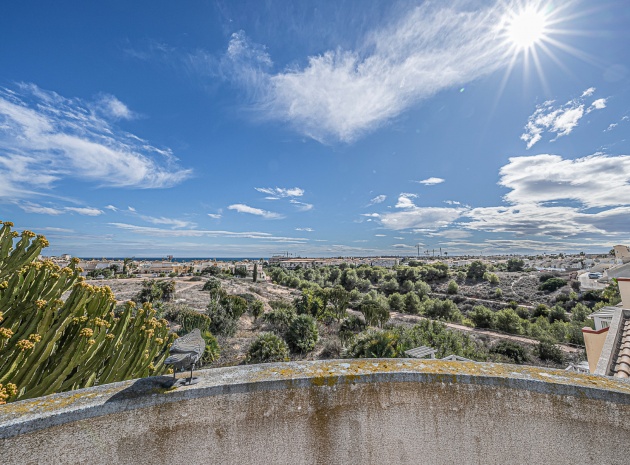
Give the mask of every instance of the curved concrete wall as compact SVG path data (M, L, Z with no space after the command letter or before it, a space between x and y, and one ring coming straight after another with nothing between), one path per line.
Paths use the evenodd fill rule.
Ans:
M343 360L260 365L200 371L200 384L168 391L163 388L164 377L124 382L0 406L0 459L5 463L155 464L159 463L226 464L361 464L380 463L410 464L427 463L497 464L538 463L571 464L589 463L630 464L630 384L609 378L574 374L541 368L509 365L397 359L393 360Z

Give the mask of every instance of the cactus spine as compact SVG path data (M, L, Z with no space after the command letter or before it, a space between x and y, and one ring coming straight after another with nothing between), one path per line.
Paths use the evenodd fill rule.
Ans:
M25 230L17 241L18 234L11 230L13 223L0 221L0 403L39 396L101 384L163 373L167 349L174 337L169 331L167 320L157 320L155 311L148 303L138 310L133 302L127 302L122 311L115 311L116 301L109 287L95 287L84 282L75 259L63 269L49 260L37 261L38 254L49 244L44 237ZM69 294L65 301L60 298L68 290Z

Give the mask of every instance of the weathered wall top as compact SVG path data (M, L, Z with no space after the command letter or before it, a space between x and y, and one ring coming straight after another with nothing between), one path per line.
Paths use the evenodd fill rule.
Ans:
M366 359L266 364L199 371L199 384L169 390L170 377L155 377L96 387L0 406L0 456L7 463L97 464L214 463L236 464L387 463L407 464L428 463L547 463L576 465L591 463L628 464L625 445L630 438L630 383L622 380L535 367L498 364L407 359Z
M611 378L537 367L505 364L406 359L353 359L344 360L277 363L222 368L197 371L200 383L171 390L165 387L172 378L166 376L127 381L12 403L0 407L0 439L52 426L102 415L219 394L272 390L312 386L331 386L348 383L396 382L453 383L500 386L558 395L569 395L630 405L630 383Z

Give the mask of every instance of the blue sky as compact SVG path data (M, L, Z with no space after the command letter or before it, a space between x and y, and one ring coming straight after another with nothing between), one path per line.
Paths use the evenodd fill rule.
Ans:
M269 1L141 2L8 2L0 19L0 218L49 237L48 254L70 253L79 256L267 257L283 251L303 256L409 254L441 248L450 255L477 253L605 252L614 244L629 244L630 212L630 8L625 1L479 1L397 1Z

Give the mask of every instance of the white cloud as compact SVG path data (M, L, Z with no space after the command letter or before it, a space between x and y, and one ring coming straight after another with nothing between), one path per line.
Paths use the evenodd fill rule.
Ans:
M207 214L210 218L215 219L221 219L222 215L218 213L217 214L209 213Z
M47 207L28 202L23 204L19 204L20 208L26 212L29 213L41 214L52 215L54 216L63 214L64 210L59 208Z
M618 123L612 123L603 131L606 132L610 131L619 125L618 124Z
M563 200L575 200L588 207L601 207L630 204L630 156L616 156L594 155L573 160L554 155L541 154L534 156L509 158L509 163L501 168L499 185L512 189L504 198L512 204L549 202Z
M385 201L387 197L386 195L379 195L370 200L370 202L368 203L368 207L369 206L376 204L379 204Z
M383 234L375 234L375 237L387 237L387 235Z
M228 207L228 209L236 211L240 213L246 213L262 217L266 219L280 219L285 217L278 213L268 211L248 206L244 204L233 204Z
M88 216L98 216L104 213L102 210L91 207L49 207L29 202L18 204L22 210L28 213L43 214L57 216L68 212Z
M601 98L596 100L590 105L595 109L602 109L606 107L606 105L607 99L603 98Z
M585 106L584 99L594 93L595 88L589 88L578 98L573 99L560 106L555 106L553 101L547 101L542 104L536 106L535 112L528 118L528 122L525 128L525 132L520 136L521 140L525 141L528 149L541 140L544 133L547 132L556 134L554 141L560 137L570 134L585 114L596 109L603 109L606 105L606 99L599 99L594 101L591 106L585 112Z
M388 229L398 230L419 228L430 229L436 229L446 226L453 221L459 218L465 210L464 208L430 207L419 207L415 205L411 199L416 196L409 194L401 193L395 207L404 210L399 212L384 213L380 215L380 222Z
M162 225L170 225L174 228L186 228L193 227L196 225L191 222L182 220L163 217L155 217L143 215L139 215L140 218L145 221L153 224Z
M299 132L322 142L335 141L350 142L390 121L409 108L445 89L461 85L493 72L508 64L507 44L497 39L494 30L503 9L501 3L474 9L467 8L464 2L425 2L408 11L397 20L367 34L359 48L352 50L337 49L325 51L320 55L308 57L306 67L292 66L274 74L270 70L273 62L264 47L250 42L242 31L233 35L222 63L222 71L248 90L257 110L270 119L289 122Z
M300 188L296 187L292 188L277 188L279 187L271 188L262 188L256 187L255 189L260 192L271 195L265 199L272 200L276 200L281 198L292 197L298 197L303 196L304 190Z
M313 232L314 230L314 229L307 227L305 228L295 228L296 231L298 231Z
M418 228L437 229L448 225L460 217L464 209L433 207L414 207L405 211L381 214L381 222L385 227L395 230Z
M134 207L128 206L128 210L131 212L136 212L136 209Z
M404 193L400 193L397 203L394 208L404 209L413 208L415 207L415 205L411 199L418 197L414 194Z
M512 205L507 206L475 208L463 213L461 225L469 229L516 234L518 236L542 236L560 238L579 236L587 238L606 237L621 233L626 234L630 227L630 156L610 156L597 155L571 160L554 155L536 155L538 156L512 158L500 171L501 177L499 184L512 190L503 198Z
M380 214L376 213L364 213L366 214L361 214L361 216L369 217L373 217L376 218L380 217Z
M263 232L240 232L217 230L178 229L164 229L152 227L146 227L122 223L108 223L117 228L139 234L148 236L167 237L220 237L246 239L253 239L268 242L306 243L309 239L278 236Z
M306 203L297 201L292 199L289 203L294 204L298 211L302 211L302 212L311 210L313 208L313 204Z
M45 91L32 84L20 84L17 91L0 88L0 189L0 197L16 199L35 195L51 189L62 179L73 178L99 186L150 188L168 187L178 183L190 176L191 171L179 168L170 150L160 149L137 137L122 131L91 109L91 104L78 99L68 99L53 92Z
M112 95L104 94L97 102L95 106L103 115L111 119L125 119L127 120L135 118L135 114L122 102Z
M77 213L81 215L90 216L98 216L104 213L102 210L96 208L88 207L65 207L65 210L71 212Z
M116 212L118 211L118 208L112 205L108 205L103 208Z
M434 177L430 177L430 178L419 181L415 181L421 184L431 186L429 185L434 185L439 184L445 182L445 180L441 178Z

